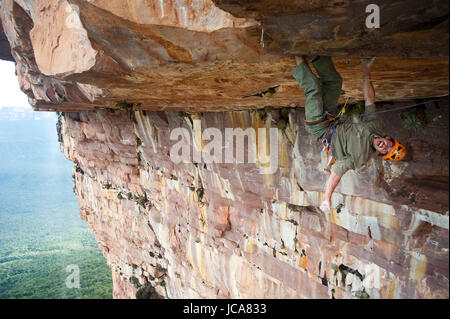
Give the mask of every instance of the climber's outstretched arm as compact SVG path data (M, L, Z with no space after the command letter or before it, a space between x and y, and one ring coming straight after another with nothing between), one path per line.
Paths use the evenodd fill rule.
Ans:
M363 91L365 103L366 106L373 105L375 102L375 91L373 86L370 80L371 67L373 62L376 58L374 57L370 59L362 59L363 81Z
M320 207L323 210L329 210L331 207L331 200L332 194L340 181L341 177L337 174L333 172L332 172L329 177L326 184L325 193L325 198Z

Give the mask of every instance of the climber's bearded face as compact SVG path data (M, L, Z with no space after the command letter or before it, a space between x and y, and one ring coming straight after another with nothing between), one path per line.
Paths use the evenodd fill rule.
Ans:
M394 142L391 137L388 136L382 137L375 135L373 141L373 146L379 155L384 155L391 151L394 146Z

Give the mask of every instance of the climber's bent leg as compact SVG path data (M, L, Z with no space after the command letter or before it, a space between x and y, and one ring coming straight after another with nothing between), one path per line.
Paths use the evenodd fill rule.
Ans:
M301 88L303 88L306 96L305 109L305 117L308 122L320 122L326 119L326 115L323 108L322 91L321 84L318 78L314 75L306 62L301 62L292 72L292 74L299 83ZM312 125L305 122L305 127L309 133L317 137L321 137L328 126L328 122L323 122Z
M342 78L335 68L331 57L327 56L321 56L316 58L312 63L317 72L320 77L320 81L322 85L323 105L324 111L334 115L337 113L337 104L342 91Z

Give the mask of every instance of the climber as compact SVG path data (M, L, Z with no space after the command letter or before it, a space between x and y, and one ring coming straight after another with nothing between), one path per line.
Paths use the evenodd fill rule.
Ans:
M376 114L372 114L375 110L375 92L370 79L371 66L375 58L362 60L363 80L363 91L365 103L365 114L348 118L336 118L338 100L341 93L342 79L333 64L331 57L325 56L312 57L311 62L320 78L316 77L312 72L304 56L296 56L297 67L291 72L304 90L306 96L305 109L305 128L312 135L319 138L335 158L330 162L331 172L328 178L325 189L325 197L320 207L323 210L329 210L331 206L331 196L342 177L348 170L361 168L375 152L380 158L391 161L400 161L404 156L406 151L404 146L391 137L382 133L380 122Z

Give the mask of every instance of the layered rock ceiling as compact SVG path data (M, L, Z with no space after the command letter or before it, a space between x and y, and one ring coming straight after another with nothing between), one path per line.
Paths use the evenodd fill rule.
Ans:
M34 109L45 110L85 110L97 107L113 107L119 102L125 100L147 110L217 111L260 108L269 105L280 107L303 105L304 100L290 72L295 65L292 54L319 54L336 56L337 67L344 79L344 98L361 99L361 75L358 57L378 55L374 73L374 82L379 100L392 100L445 95L448 91L448 67L448 3L442 0L426 1L378 1L381 13L381 29L369 29L365 27L367 1L273 1L148 0L144 1L102 0L83 1L79 0L61 1L50 0L26 1L3 0L0 14L5 32L10 42L22 89L27 94ZM270 97L253 95L276 86L276 94Z
M112 272L115 298L449 298L448 239L448 83L448 2L440 0L379 1L382 28L369 30L365 25L367 1L281 0L88 0L0 0L0 59L14 60L20 84L35 111L59 111L58 130L63 154L75 163L73 177L82 217L93 230ZM324 213L318 209L327 175L320 163L320 144L306 133L303 122L304 94L290 73L297 55L331 55L344 80L341 102L362 100L360 57L376 56L372 77L379 109L423 102L429 124L416 134L404 129L400 112L382 114L386 132L400 139L408 148L408 160L393 164L372 158L364 168L345 174L333 198L333 210ZM247 145L256 145L256 163L208 163L191 157L187 162L175 164L169 153L176 142L169 137L176 127L186 129L180 143L196 154L207 154L207 141L202 130L212 127L225 136L227 129L274 129L278 154L274 172L264 164L271 144L269 135L250 137Z

